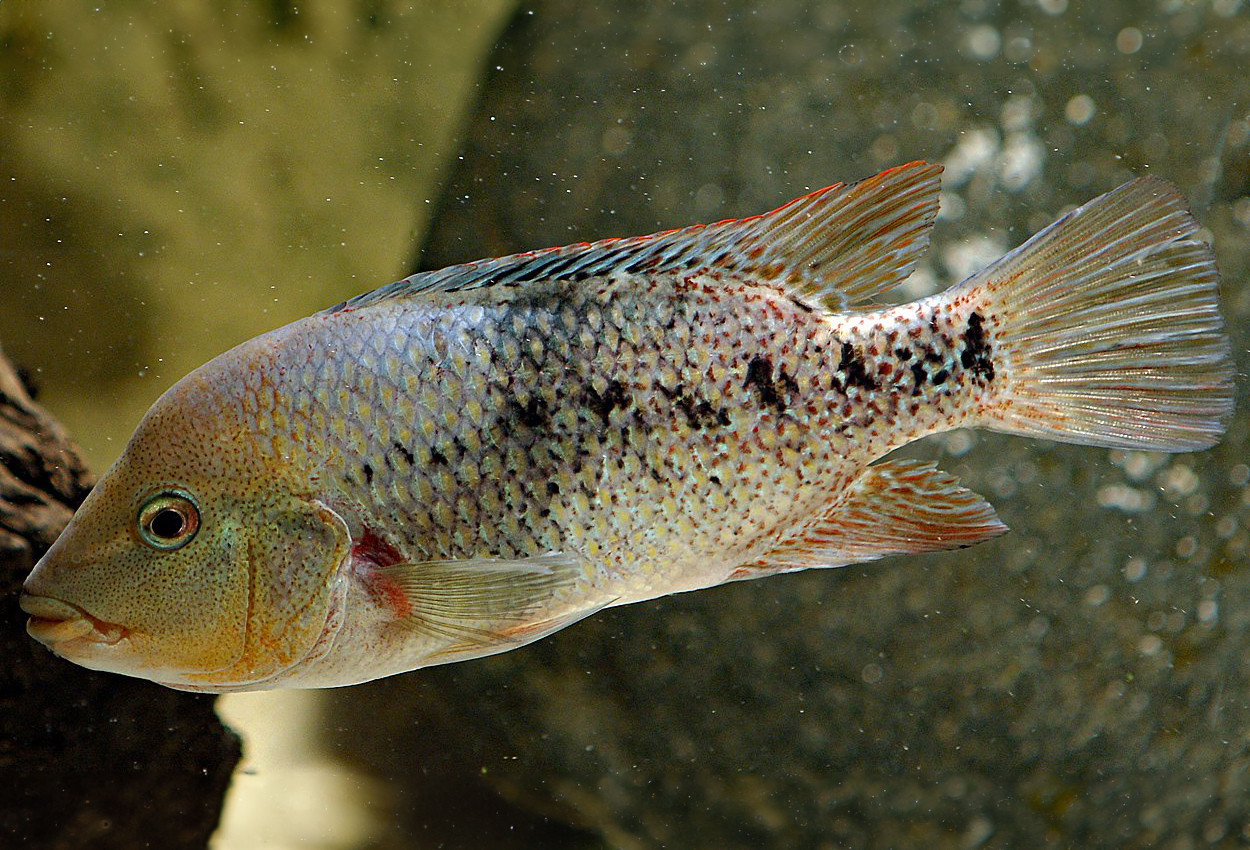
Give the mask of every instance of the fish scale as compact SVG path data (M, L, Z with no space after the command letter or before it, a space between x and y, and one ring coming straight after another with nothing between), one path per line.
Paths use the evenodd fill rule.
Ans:
M965 374L954 355L953 318L943 318L936 335L929 325L942 305L931 301L865 317L831 318L798 303L782 288L721 281L692 299L688 279L624 279L547 287L544 293L490 307L460 300L349 323L352 330L318 329L340 341L335 355L352 364L344 376L354 384L347 408L320 410L317 420L360 423L343 442L330 430L307 440L307 463L334 456L344 499L361 505L360 522L411 560L478 557L511 558L572 549L592 558L592 573L607 575L601 597L640 599L680 584L701 586L723 580L735 562L761 552L872 458L963 417ZM940 387L926 380L920 393L894 351L904 339L916 352L940 357L949 376ZM399 445L387 422L434 422L424 441ZM294 409L327 397L320 386L298 383L280 393ZM334 371L278 362L275 372L297 376L306 371L334 382ZM587 325L617 329L615 346L586 341ZM644 517L621 505L667 502L675 508ZM846 345L858 370L874 377L853 380L843 360ZM430 470L413 469L397 446L429 462ZM517 519L498 528L482 518L500 511ZM628 587L616 580L627 560L631 568ZM756 352L783 351L776 365ZM618 331L632 326L633 345ZM425 504L412 519L404 508ZM445 347L430 344L438 334L448 341ZM757 378L750 364L767 363ZM646 535L642 553L631 544Z
M1187 451L1212 445L1232 414L1232 366L1219 312L1215 263L1175 187L1151 178L1132 181L1070 213L967 281L915 303L871 309L865 303L905 279L926 247L937 210L939 167L915 162L853 184L827 187L762 216L627 239L575 244L418 274L242 344L186 376L152 407L124 452L29 578L22 599L32 635L81 664L204 692L341 685L519 647L610 606L774 573L973 545L1006 531L988 503L930 464L885 456L925 434L966 426L1110 447Z

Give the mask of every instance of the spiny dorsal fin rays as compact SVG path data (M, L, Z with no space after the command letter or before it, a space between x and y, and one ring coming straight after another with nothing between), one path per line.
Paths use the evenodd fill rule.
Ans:
M538 280L577 280L615 274L716 271L780 281L797 294L817 300L832 311L845 310L897 285L910 274L928 244L929 234L937 212L941 166L916 161L851 184L836 184L812 193L764 215L636 237L577 244L480 261L422 273L352 299L325 312L334 312L427 293L464 291L493 286L515 286Z
M839 311L861 303L896 286L909 276L928 246L931 229L936 218L942 166L915 162L848 185L838 184L808 195L756 220L759 234L752 242L765 250L758 263L763 271L775 266L793 289L820 301L830 310Z

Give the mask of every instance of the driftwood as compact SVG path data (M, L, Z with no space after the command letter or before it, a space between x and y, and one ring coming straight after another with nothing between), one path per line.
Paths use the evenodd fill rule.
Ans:
M61 530L94 482L63 428L35 404L11 363L0 353L0 579L3 583L3 614L0 625L0 781L5 797L0 809L0 846L51 850L91 848L204 848L217 823L225 791L240 754L240 740L215 717L212 697L175 692L147 682L89 671L56 658L26 635L17 599L24 578Z

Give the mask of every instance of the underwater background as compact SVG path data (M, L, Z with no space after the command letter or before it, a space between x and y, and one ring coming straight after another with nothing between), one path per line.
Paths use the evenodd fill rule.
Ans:
M1246 372L1250 279L1250 8L1239 0L973 0L847 3L788 0L598 3L486 0L40 4L0 3L0 345L28 374L98 472L114 460L142 412L173 380L234 343L422 268L496 254L763 212L811 189L921 158L946 164L940 217L928 259L897 295L901 301L938 290L992 260L1071 207L1143 173L1175 181L1214 242L1240 383ZM287 848L927 847L1250 847L1250 463L1246 413L1239 411L1222 445L1194 456L1108 451L964 431L924 440L906 454L935 459L992 502L1012 533L969 550L767 579L611 610L523 650L341 690L227 696L217 707L245 736L216 849Z

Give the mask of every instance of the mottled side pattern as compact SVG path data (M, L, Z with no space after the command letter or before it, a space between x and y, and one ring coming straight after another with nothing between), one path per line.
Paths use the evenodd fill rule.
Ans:
M821 507L870 461L924 434L957 426L984 404L994 382L991 322L958 300L936 298L876 312L831 316L778 288L710 275L611 278L433 295L312 317L267 340L278 352L268 371L257 373L243 403L264 449L304 470L312 492L335 494L329 505L346 518L356 541L367 533L385 546L387 557L413 561L481 556L512 558L569 550L586 555L587 583L577 604L636 599L720 583L740 564L764 559L772 547L820 516Z

